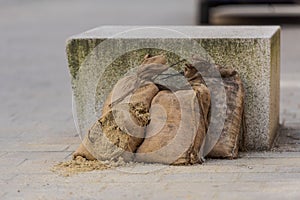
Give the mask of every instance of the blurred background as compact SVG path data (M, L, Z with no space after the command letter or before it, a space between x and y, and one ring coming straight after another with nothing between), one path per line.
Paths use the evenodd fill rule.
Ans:
M199 0L198 22L202 24L268 24L295 24L299 23L300 19L300 0Z
M203 13L208 11L202 8L199 0L71 0L0 0L0 130L1 150L16 149L22 145L17 141L28 142L34 139L36 143L46 141L54 145L58 142L54 135L74 136L77 144L79 143L72 116L71 87L65 52L65 41L69 36L103 25L198 25L201 21L201 16L206 17ZM221 6L212 6L209 11L209 19L201 22L217 25L226 24L278 24L282 24L281 63L281 123L298 123L300 118L300 91L300 70L299 66L300 58L300 28L297 17L300 12L299 5L295 4L233 5L222 4ZM265 15L269 20L262 21Z

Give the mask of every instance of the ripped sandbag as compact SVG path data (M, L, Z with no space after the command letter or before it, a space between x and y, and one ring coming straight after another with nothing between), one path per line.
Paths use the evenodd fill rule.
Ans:
M157 93L159 91L155 84L146 80L154 76L157 70L164 70L166 61L163 56L150 57L146 56L144 61L138 69L137 76L127 76L119 80L112 91L107 98L103 106L101 118L93 125L84 138L82 143L75 153L74 152L73 157L80 156L84 157L90 160L96 159L103 160L111 160L121 156L123 157L125 161L130 161L132 158L132 154L142 142L144 137L144 130L150 119L149 110L152 99Z
M152 99L158 91L158 89L155 84L149 83L137 89L131 97L129 103L125 103L121 102L109 109L107 107L102 110L106 110L101 117L91 128L85 137L79 149L74 154L75 157L79 155L92 161L91 155L99 160L110 160L122 156L126 162L132 159L131 153L135 152L137 148L143 140L145 127L149 122L150 118L149 113L149 107ZM109 103L110 98L106 99Z
M238 157L239 143L240 138L241 134L241 130L243 125L244 99L245 94L244 93L244 89L242 81L236 71L232 69L219 66L217 66L220 72L223 82L226 94L226 99L227 105L226 116L222 132L217 142L211 151L209 152L208 157L215 158L225 158L232 159Z

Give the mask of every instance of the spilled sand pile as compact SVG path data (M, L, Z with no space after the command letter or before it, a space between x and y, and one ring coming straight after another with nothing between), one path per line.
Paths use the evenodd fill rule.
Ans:
M85 172L97 170L104 170L110 168L111 166L97 160L87 160L86 158L79 156L77 156L77 157L71 160L63 162L61 162L55 165L51 170L52 171L59 174L60 175L65 176L69 176L80 173L81 172Z

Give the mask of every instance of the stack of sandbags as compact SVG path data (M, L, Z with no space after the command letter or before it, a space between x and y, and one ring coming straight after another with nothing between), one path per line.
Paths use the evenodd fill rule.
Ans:
M121 157L126 161L132 161L183 165L201 163L202 157L200 149L204 147L204 141L211 136L206 135L209 127L210 117L211 95L215 95L214 88L208 88L204 80L209 80L216 77L208 77L202 78L201 73L192 65L186 64L183 74L187 84L183 87L179 87L169 88L157 83L154 79L168 69L165 57L161 55L152 57L147 55L142 64L137 70L137 74L126 76L118 81L104 103L101 117L91 128L86 135L81 145L74 154L74 158L79 155L91 160L95 159L104 160L112 160ZM225 87L227 107L225 122L220 137L213 148L208 155L210 157L233 158L237 157L238 149L238 145L243 113L244 90L240 79L236 71L217 66L217 69L220 73Z

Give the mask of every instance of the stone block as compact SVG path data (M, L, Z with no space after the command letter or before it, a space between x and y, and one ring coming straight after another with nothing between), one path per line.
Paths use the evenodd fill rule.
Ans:
M69 38L67 42L67 54L72 83L74 102L74 113L78 119L77 128L84 134L100 114L101 106L107 95L119 78L128 73L141 62L145 54L155 54L164 53L167 57L169 63L174 63L182 58L189 59L193 55L200 55L213 62L225 66L230 66L238 71L243 81L246 93L245 104L245 121L247 132L243 135L242 144L245 150L264 150L269 149L273 142L279 125L280 61L280 27L276 26L166 26L156 27L112 26L103 26Z

